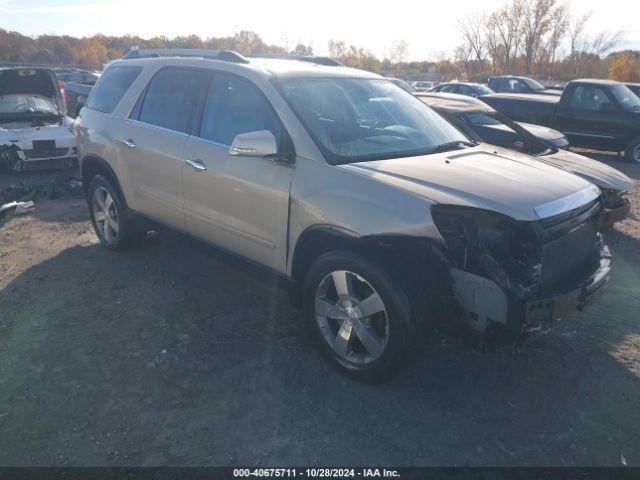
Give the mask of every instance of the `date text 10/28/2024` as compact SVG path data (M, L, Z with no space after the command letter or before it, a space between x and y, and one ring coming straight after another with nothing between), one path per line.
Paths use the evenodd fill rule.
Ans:
M257 468L252 469L244 468L233 469L233 476L238 478L245 477L253 477L298 478L397 478L401 476L397 470L381 468L362 468L358 469L352 468L307 468L303 469L289 468Z

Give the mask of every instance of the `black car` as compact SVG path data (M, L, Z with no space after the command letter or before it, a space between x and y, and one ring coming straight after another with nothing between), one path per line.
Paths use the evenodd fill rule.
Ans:
M476 140L532 154L537 154L547 149L564 148L570 145L568 140L562 133L544 126L516 122L501 114L481 101L460 95L433 93L429 92L425 94L415 94L419 99L437 111L452 123Z
M469 137L475 140L519 151L535 157L543 162L573 173L586 179L599 187L605 200L605 208L600 221L601 227L608 227L627 217L630 211L630 203L627 197L627 191L635 187L634 182L616 169L602 163L564 149L569 144L565 136L560 132L541 126L515 122L475 99L451 94L416 94L416 96L432 108Z
M561 95L562 91L557 89L548 89L540 83L533 79L527 77L517 76L494 76L489 78L488 83L488 87L492 89L495 93L526 93L546 95L559 96Z
M448 93L464 95L472 97L494 93L494 91L481 84L462 82L451 82L447 83L442 83L428 91L430 92L443 93Z
M500 112L516 121L524 121L546 126L563 132L568 138L572 146L611 151L625 151L627 160L634 163L640 163L640 99L624 84L609 80L580 79L569 82L560 97L547 95L507 94L482 95L481 100Z

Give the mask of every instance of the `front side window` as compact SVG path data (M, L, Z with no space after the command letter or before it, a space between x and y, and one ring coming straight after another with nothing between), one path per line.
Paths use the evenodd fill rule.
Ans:
M268 101L253 84L236 76L219 73L215 73L211 86L206 98L202 114L200 137L225 145L231 145L236 135L253 131L266 130L271 131L279 145L284 131L281 123Z
M203 70L170 68L166 68L159 71L150 82L140 109L139 121L184 133L189 133L193 117L197 107L199 99L205 84L209 77L209 73Z
M594 110L594 111L613 108L610 100L605 91L599 87L584 85L576 87L571 98L570 106L573 108L587 110Z
M640 110L640 98L635 95L633 91L624 85L615 85L611 87L611 92L618 102L624 109L636 111Z
M535 92L543 91L546 89L543 85L536 81L532 79L526 78L520 80L523 84L527 86L529 90Z
M468 142L467 138L457 129L411 94L396 88L388 81L379 79L325 78L307 78L303 79L285 79L279 82L280 91L330 163L335 164L407 156L415 156L430 153L449 144L454 145Z
M124 95L133 82L141 72L142 68L134 66L115 66L107 69L101 77L100 80L93 89L86 103L86 107L106 113L111 113Z

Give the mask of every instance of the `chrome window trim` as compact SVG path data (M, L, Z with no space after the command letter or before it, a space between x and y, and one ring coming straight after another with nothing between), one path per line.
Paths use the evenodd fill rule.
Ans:
M171 129L153 124L130 118L126 118L126 122L132 122L132 123L153 128L154 129L180 135L185 137L189 137L190 135L184 132Z
M594 200L599 197L601 193L599 188L592 184L582 190L553 201L539 205L534 208L534 211L540 219L544 219L569 211L582 206Z

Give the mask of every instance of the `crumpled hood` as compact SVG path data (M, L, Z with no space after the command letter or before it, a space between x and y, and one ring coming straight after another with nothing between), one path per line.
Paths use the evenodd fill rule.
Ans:
M563 150L559 150L552 154L535 157L544 162L553 165L580 176L601 188L621 190L629 190L637 187L634 181L618 170L603 163L569 151Z
M412 192L437 203L467 206L498 212L519 220L532 221L540 219L534 208L547 204L589 188L591 184L582 178L536 160L532 157L507 150L480 145L476 147L439 154L338 165L344 169L358 173Z

